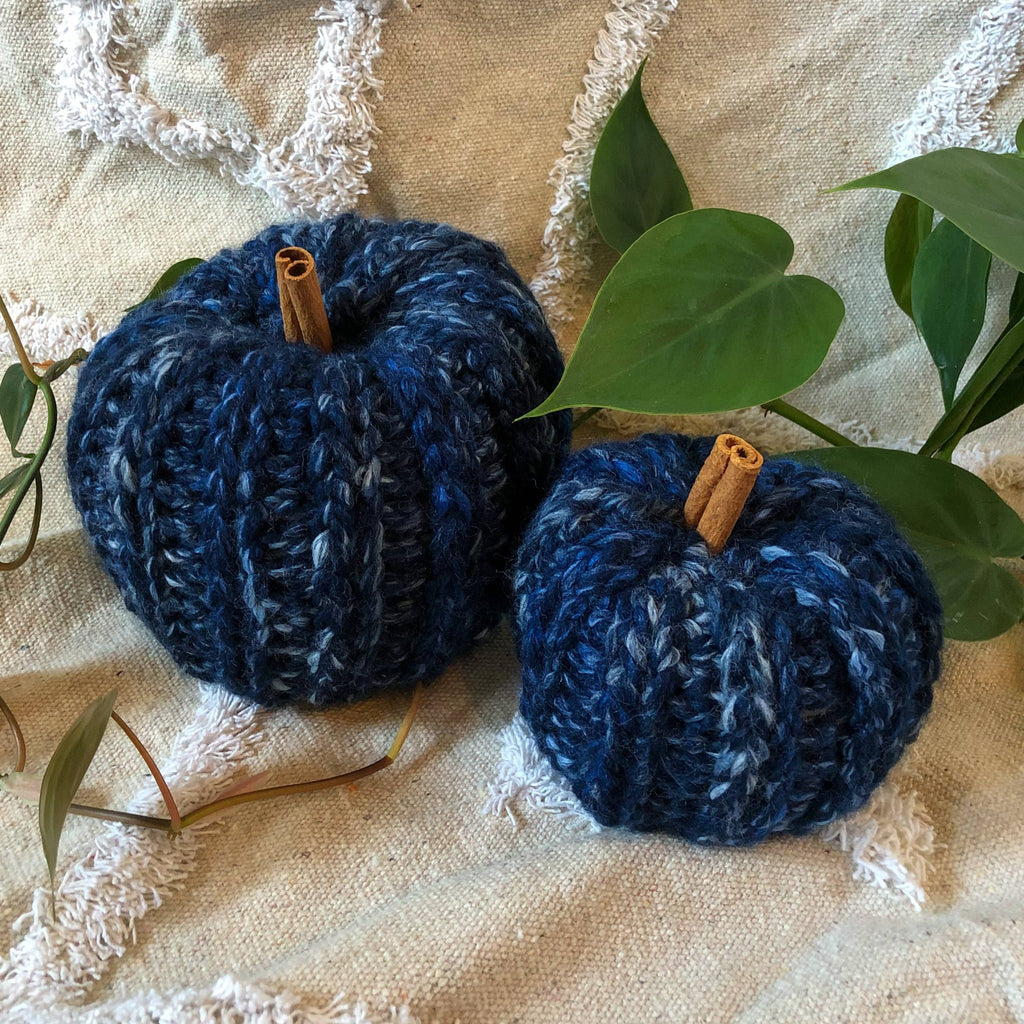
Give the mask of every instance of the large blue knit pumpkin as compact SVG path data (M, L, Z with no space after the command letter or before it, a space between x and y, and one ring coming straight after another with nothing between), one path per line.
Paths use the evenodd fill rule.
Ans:
M553 389L563 365L540 308L497 246L444 225L374 221L346 214L329 222L272 227L236 251L225 250L187 276L170 293L132 313L99 343L82 370L68 431L68 467L72 493L97 552L126 600L185 671L268 705L297 698L319 704L356 699L379 689L434 677L498 620L510 600L509 565L527 518L545 492L568 446L569 413L513 423ZM275 275L275 251L285 246L304 246L316 260L335 349L327 354L284 340Z
M778 832L805 833L863 805L917 734L940 669L941 613L936 594L917 556L879 505L845 478L787 460L767 459L726 549L716 557L683 521L683 504L714 439L651 434L634 442L597 445L572 456L526 532L516 570L516 638L523 669L521 710L541 748L599 823L668 832L702 843L748 844Z

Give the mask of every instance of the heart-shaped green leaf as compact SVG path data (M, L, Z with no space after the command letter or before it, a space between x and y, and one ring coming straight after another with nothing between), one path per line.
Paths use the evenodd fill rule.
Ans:
M649 228L675 214L691 210L693 204L682 174L668 146L651 118L643 97L641 85L646 58L641 64L631 84L610 115L595 150L590 179L590 202L599 231L607 243L621 253Z
M34 382L28 379L20 363L15 363L8 367L0 384L0 418L14 454L32 409L38 387Z
M1024 521L978 477L947 462L898 451L861 447L837 447L788 454L792 458L843 474L861 486L885 506L925 563L943 604L946 637L963 640L984 640L1000 635L1021 620L1024 609L1024 587L1007 571L993 562L995 558L1024 556Z
M831 191L839 191L868 188L883 188L912 195L937 210L983 247L1018 270L1024 271L1024 161L1013 155L999 154L964 148L953 148L934 151L839 186Z
M934 210L911 195L900 195L895 205L886 228L884 247L884 261L891 292L900 308L913 320L912 299L912 277L915 263L921 245L932 229Z
M174 286L180 278L203 263L203 259L195 258L186 258L174 264L163 273L143 300L127 308L124 312L131 312L146 303L160 297Z
M58 849L66 816L103 736L117 697L115 689L94 701L86 708L60 741L44 772L39 798L39 819L41 839L52 885L55 877Z
M571 406L595 406L657 414L705 413L729 410L763 403L791 391L810 377L820 365L845 313L842 301L832 287L812 277L784 275L793 254L792 238L778 225L759 216L718 209L701 209L673 216L644 233L617 262L602 285L562 379L550 397L529 415L539 415Z
M985 318L991 255L947 219L943 219L922 243L913 271L912 302L914 319L937 367L945 409L950 409L961 372L980 334Z

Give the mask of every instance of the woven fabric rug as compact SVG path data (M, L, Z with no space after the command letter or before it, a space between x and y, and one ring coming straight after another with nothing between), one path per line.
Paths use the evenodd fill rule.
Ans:
M686 4L673 0L484 0L332 0L319 7L273 0L1 0L0 288L35 359L91 345L172 261L239 243L273 221L349 210L448 222L498 241L535 289L568 352L609 263L588 213L584 186L600 126L645 55L647 97L699 203L770 215L795 237L796 269L828 279L846 299L848 317L819 377L800 391L799 404L860 440L912 449L941 411L929 359L909 323L887 298L880 249L890 198L872 194L825 196L821 190L902 157L958 143L1004 150L1024 112L1024 1L939 0L902 7L874 0L834 4ZM538 754L515 711L520 678L505 626L431 688L398 764L354 788L243 808L177 839L77 818L63 836L54 920L33 806L0 797L0 918L10 945L0 964L0 1019L13 1021L261 1022L836 1021L995 1021L1024 1019L1024 630L982 645L950 644L935 706L919 741L865 810L815 836L726 851L596 829ZM397 694L336 711L260 711L181 675L124 606L92 556L64 487L61 451L46 466L47 507L37 553L1 586L0 691L24 724L32 770L40 772L61 734L87 702L117 685L120 711L153 750L183 805L268 768L283 782L358 766L385 752L409 697ZM1024 416L1017 414L974 434L957 457L1024 512ZM129 743L111 733L86 779L81 799L146 810L159 801ZM808 444L797 429L749 413L678 421L679 428L710 433L726 426L769 446ZM75 385L70 374L57 390L64 419ZM602 429L628 432L645 424L620 416ZM992 285L1010 295L1009 274Z

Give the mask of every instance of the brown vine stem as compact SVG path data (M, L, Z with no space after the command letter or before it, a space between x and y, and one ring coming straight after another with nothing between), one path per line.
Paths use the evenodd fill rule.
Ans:
M258 800L302 793L313 792L354 782L371 775L391 765L397 757L404 743L416 714L422 697L422 685L418 685L409 708L397 732L388 753L373 763L343 774L318 780L270 787L222 798L186 814L182 819L182 828L186 828L205 817L231 807Z
M153 829L174 834L209 816L234 806L265 799L318 791L352 783L376 773L392 764L397 758L408 735L422 699L423 687L418 684L409 708L398 729L388 753L370 764L339 775L317 780L269 787L236 794L215 800L182 816L175 823L172 819L74 803L69 806L69 812L77 815ZM149 754L138 739L116 713L111 714L135 745L151 770L171 813L176 815L177 809L166 783ZM6 717L18 744L18 772L23 769L25 761L25 746L20 729L12 712L0 697L0 709Z
M4 715L13 737L17 750L16 764L14 770L17 774L24 770L27 757L27 750L23 734L16 718L6 702L0 696L0 711Z
M169 815L169 822L171 831L176 832L180 831L182 826L181 816L173 795L163 775L147 749L135 733L116 711L111 711L111 717L127 736L141 756L150 772L160 792Z

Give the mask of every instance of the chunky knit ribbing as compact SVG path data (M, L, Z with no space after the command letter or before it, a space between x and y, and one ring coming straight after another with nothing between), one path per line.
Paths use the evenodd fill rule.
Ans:
M83 368L68 430L68 466L72 492L96 550L131 610L142 618L185 671L267 704L298 698L318 703L357 699L377 689L432 678L495 623L508 605L508 567L526 520L545 492L567 447L568 413L512 423L550 392L562 371L560 357L538 305L497 246L444 225L371 221L345 214L328 222L272 227L237 251L225 250L184 278L166 297L143 306L98 344ZM275 251L292 244L310 250L316 259L335 347L329 355L284 340L274 270Z
M633 442L599 445L573 455L527 529L516 570L516 640L523 667L522 711L542 749L599 823L670 832L701 843L748 844L778 832L805 833L863 805L918 732L940 669L941 612L937 596L917 556L879 505L843 477L785 460L768 458L725 552L712 558L701 538L682 522L683 503L714 439L651 434Z

